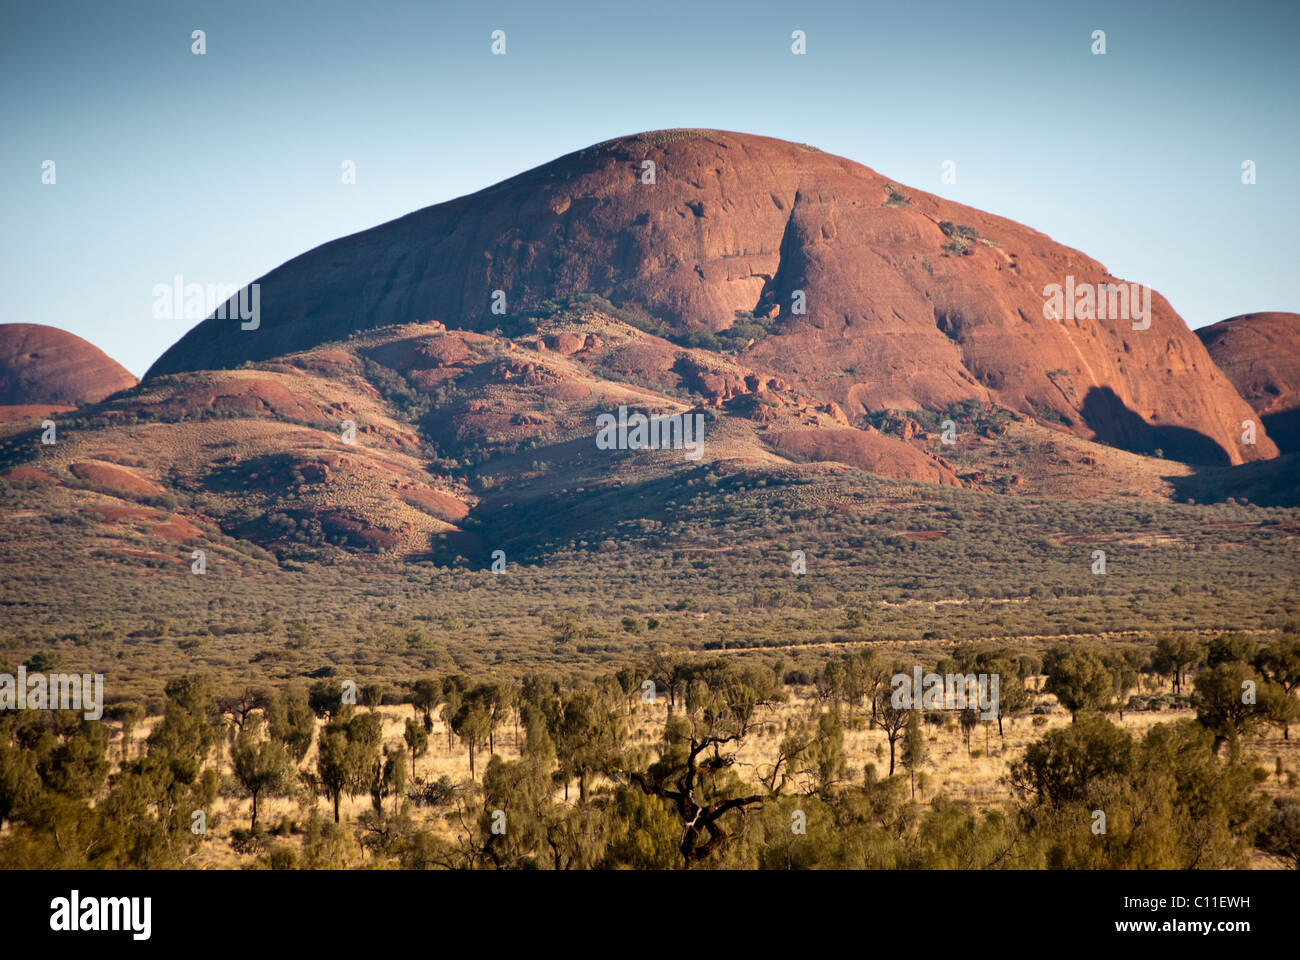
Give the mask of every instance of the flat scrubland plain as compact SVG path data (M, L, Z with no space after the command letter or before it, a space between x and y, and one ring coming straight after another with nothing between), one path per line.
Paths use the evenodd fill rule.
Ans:
M191 574L190 545L168 547L141 533L137 555L98 551L96 523L48 509L38 488L6 490L11 522L0 550L0 665L16 666L39 650L56 655L66 669L105 674L107 700L138 699L158 713L165 680L182 673L211 672L227 685L340 676L361 684L393 682L422 671L507 679L549 669L571 677L593 677L654 653L777 653L792 666L821 663L828 649L853 643L906 643L926 654L949 642L1014 640L1044 647L1057 640L1139 641L1166 632L1276 631L1299 619L1300 509L1234 504L1091 503L1017 497L885 480L846 470L795 470L774 479L708 464L682 486L645 484L636 491L600 490L512 511L509 527L480 530L483 542L505 552L505 574L492 574L490 551L455 565L339 553L321 561L281 560L249 544L214 539L203 576ZM1106 553L1105 575L1092 573L1097 549ZM803 553L807 573L793 574L795 550ZM570 526L592 531L578 540L564 535Z
M488 556L455 564L344 553L294 560L215 535L204 575L190 573L188 545L162 549L142 532L140 556L96 549L99 526L45 507L38 488L11 488L9 506L23 517L2 547L0 673L18 668L104 674L107 721L95 727L22 727L27 718L2 717L18 773L0 833L0 863L7 866L366 867L1269 866L1283 863L1300 762L1283 711L1235 716L1220 684L1198 705L1196 680L1282 677L1259 653L1290 648L1300 622L1295 581L1300 510L1239 504L1092 503L1019 497L875 478L852 470L810 466L775 475L705 464L683 484L641 484L638 499L602 488L520 508L476 533L507 553L505 573L493 574ZM1002 725L961 727L958 714L924 715L908 766L897 727L893 777L885 718L889 674L911 668L1003 671L1032 694ZM251 798L233 761L243 723L269 713L267 695L307 710L311 728L305 751L259 800L258 829L251 832ZM706 819L713 804L760 798L720 813L721 842L677 818L676 782L695 776ZM1048 688L1054 672L1065 686L1094 684L1077 723ZM1074 751L1104 764L1063 785L1041 777ZM427 748L409 765L407 720L423 727L420 680L429 682ZM1113 812L1109 847L1093 846L1086 817L1100 802ZM844 696L846 665L869 662L876 690ZM1193 649L1176 693L1159 644ZM344 773L332 792L319 753L326 742ZM1160 821L1142 811L1143 797L1174 798ZM356 708L340 710L340 685L356 685ZM121 715L137 717L124 759ZM657 702L640 703L641 683L654 677ZM347 750L366 742L370 759L354 764ZM496 809L508 818L499 842L490 822ZM356 718L381 717L374 741ZM195 810L207 817L202 836L188 829ZM807 814L807 834L791 833L793 815ZM73 848L67 830L92 830Z

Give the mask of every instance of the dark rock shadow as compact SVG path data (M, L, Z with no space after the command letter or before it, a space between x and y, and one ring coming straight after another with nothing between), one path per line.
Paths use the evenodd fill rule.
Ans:
M1273 414L1267 414L1261 417L1265 430L1278 447L1282 454L1300 452L1300 408L1297 408Z
M1231 462L1227 453L1219 444L1198 431L1186 427L1153 425L1131 410L1110 387L1092 387L1086 396L1080 412L1085 422L1095 433L1098 441L1132 452L1149 455L1159 450L1165 458L1203 466L1228 466Z
M1300 507L1300 454L1290 453L1270 460L1256 461L1231 467L1205 467L1188 476L1165 476L1174 490L1175 499L1205 504L1223 502L1230 497L1238 501L1269 507Z

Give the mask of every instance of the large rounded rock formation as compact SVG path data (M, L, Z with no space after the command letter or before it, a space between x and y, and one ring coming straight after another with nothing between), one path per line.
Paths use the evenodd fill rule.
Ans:
M1239 425L1252 411L1165 298L1150 292L1150 316L1141 315L1142 290L1125 316L1095 319L1083 300L1052 300L1053 284L1077 292L1120 283L1101 264L1018 223L900 186L859 164L802 145L751 135L705 130L670 130L619 138L571 154L475 194L425 209L300 255L261 278L258 328L240 330L240 318L204 320L164 354L148 374L232 367L340 338L357 329L431 320L470 330L506 329L550 298L591 292L607 299L649 328L694 345L725 344L753 368L772 371L800 390L836 402L851 419L876 409L942 409L966 399L992 401L1091 439L1195 462L1229 464L1278 455L1265 430L1254 445L1242 445Z
M1215 362L1259 415L1270 436L1281 450L1288 452L1300 451L1300 314L1280 312L1266 312L1236 316L1196 331Z
M112 394L135 385L138 381L130 372L86 340L54 327L22 323L0 324L0 406L43 405L76 406L97 402Z

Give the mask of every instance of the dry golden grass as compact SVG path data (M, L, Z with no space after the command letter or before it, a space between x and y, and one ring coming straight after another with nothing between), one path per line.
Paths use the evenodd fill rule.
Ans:
M1040 703L1049 709L1037 725L1029 715L1004 724L1004 737L998 737L996 723L983 724L972 734L969 754L961 731L954 718L940 727L924 726L928 756L917 777L916 801L925 803L941 795L973 804L978 809L996 808L1014 797L1008 779L1010 765L1022 756L1026 747L1050 730L1070 725L1070 716L1048 695L1040 695ZM736 752L735 772L761 790L759 778L770 771L788 722L814 717L824 708L809 689L792 689L787 702L768 708ZM235 852L231 844L231 830L249 827L252 801L221 796L208 816L208 839L191 863L202 868L230 869L255 865L257 856ZM1260 787L1269 795L1299 795L1293 776L1300 771L1300 739L1286 740L1272 732L1249 743L1246 760L1270 774ZM845 713L845 779L860 783L865 765L874 764L879 777L889 774L889 746L884 730L870 728L868 711L858 710L851 722ZM461 787L471 784L468 753L453 734L449 748L445 723L435 718L426 753L415 761L416 780L427 783L445 776ZM285 819L301 827L310 818L313 805L322 821L332 819L331 803L324 796L313 801L305 789L297 798L265 798L260 804L259 823L271 829ZM628 746L651 746L658 743L668 712L668 698L661 697L655 705L636 704L628 718ZM1114 715L1111 720L1139 739L1155 725L1194 718L1191 709L1153 712L1126 711L1122 720ZM383 719L383 743L392 749L402 744L406 719L415 715L408 706L384 706L376 709ZM415 825L451 837L454 832L446 820L447 809L410 806ZM496 753L509 761L520 757L514 723L503 724L495 739ZM369 796L350 797L345 794L339 807L343 824L352 824L372 805ZM134 727L132 753L143 752L148 734L159 718L150 718ZM1256 851L1251 858L1252 869L1278 869L1277 861ZM480 779L490 757L486 748L476 756L476 773ZM315 743L299 768L314 771L316 751ZM120 731L115 729L110 755L116 762L120 755ZM223 775L231 774L227 749L220 764ZM1281 781L1274 774L1274 764L1280 756L1284 771ZM570 788L568 802L577 803L577 783ZM786 792L799 791L801 783L791 782ZM297 844L296 834L278 841ZM564 791L557 788L555 800L564 801Z

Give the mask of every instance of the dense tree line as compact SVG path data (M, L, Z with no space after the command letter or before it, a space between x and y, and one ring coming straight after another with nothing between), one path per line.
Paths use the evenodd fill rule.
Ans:
M1056 647L1042 657L1000 645L961 644L924 669L945 675L998 675L1000 692L996 722L970 707L952 712L897 705L894 679L915 665L874 645L829 658L813 676L779 662L676 658L664 653L593 680L568 684L540 674L514 682L448 674L351 689L332 677L310 685L217 692L210 676L186 675L168 682L163 713L137 748L130 734L145 718L138 704L118 704L107 717L122 727L121 747L110 751L113 726L61 711L0 713L0 867L177 867L191 863L208 838L218 796L249 800L247 825L230 828L231 844L265 867L340 866L367 860L409 868L1093 868L1243 867L1253 846L1300 864L1300 809L1293 800L1268 801L1245 749L1250 738L1271 727L1286 735L1300 705L1300 638L1286 633L1261 645L1246 634L1225 633L1203 645L1170 635L1149 648ZM1040 736L1008 769L1009 795L991 809L925 792L928 725L960 730L967 744L982 725L986 740L1046 709L1041 695L1052 694L1073 720ZM1195 718L1157 724L1136 738L1109 718L1143 706L1142 691L1165 684L1195 710ZM463 750L471 773L464 783L420 780L416 761L430 751L436 718L445 724L448 750ZM880 730L889 758L853 769L845 752L846 730ZM268 797L296 797L312 812L295 829L263 822ZM411 707L400 735L386 741L379 706L398 699ZM348 822L341 807L343 798L369 797L369 807ZM637 734L640 716L667 712L652 738ZM792 684L811 694L787 710Z

